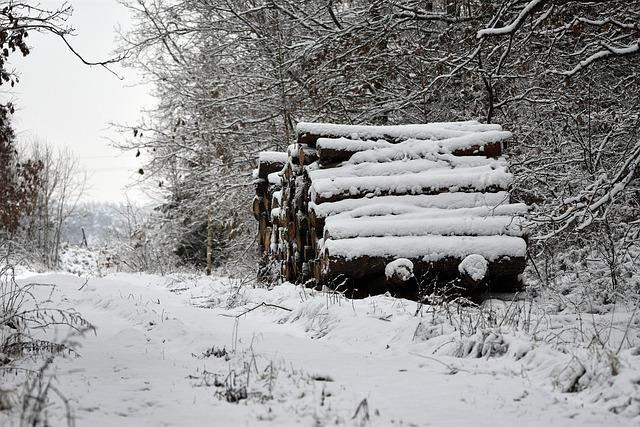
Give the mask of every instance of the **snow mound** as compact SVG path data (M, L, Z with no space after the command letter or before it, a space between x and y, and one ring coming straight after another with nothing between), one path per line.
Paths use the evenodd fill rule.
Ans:
M462 260L458 267L459 272L464 275L470 276L475 282L482 280L485 276L487 272L488 266L488 262L482 255L476 254L470 254Z
M403 283L410 279L413 275L413 263L409 259L403 258L399 258L387 264L385 268L385 274L388 280L394 277L400 278Z

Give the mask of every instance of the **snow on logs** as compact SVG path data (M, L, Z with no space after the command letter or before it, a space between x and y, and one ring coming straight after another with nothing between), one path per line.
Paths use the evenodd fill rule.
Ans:
M505 235L521 237L525 234L525 229L520 218L516 218L509 216L502 216L444 217L424 216L409 214L405 215L394 215L378 217L342 218L333 218L325 225L323 237L325 241L361 237L410 236L448 235L479 236Z
M320 165L325 166L334 165L343 161L349 161L355 163L423 158L435 154L452 154L456 156L477 156L496 157L501 155L503 141L511 137L511 132L491 130L486 132L470 133L461 133L457 136L442 140L423 140L411 139L394 144L384 140L353 141L344 137L332 139L328 138L319 138L316 142L316 150Z
M506 190L513 180L513 176L503 167L494 169L490 167L479 167L475 168L438 169L415 173L408 173L386 176L368 176L328 178L311 181L310 198L315 204L338 201L348 198L359 198L368 196L418 194L437 194L447 192L492 192Z
M417 293L417 283L428 275L441 283L456 280L468 289L487 284L495 288L510 289L517 287L525 264L527 227L519 216L527 211L527 205L511 202L508 190L513 180L502 152L511 135L499 126L468 121L396 126L359 126L309 123L299 123L297 127L297 143L290 146L286 153L267 152L260 154L256 178L256 198L253 211L259 222L259 239L262 255L276 264L281 279L334 288L346 285L356 295L366 296L370 294L403 289L402 295Z
M491 131L502 131L501 126L496 124L482 124L476 121L463 121L459 122L450 122L386 126L366 126L320 123L301 122L296 126L297 144L304 144L310 147L314 147L319 138L346 138L354 140L363 140L380 139L392 142L399 142L411 139L424 140L442 140L465 135Z

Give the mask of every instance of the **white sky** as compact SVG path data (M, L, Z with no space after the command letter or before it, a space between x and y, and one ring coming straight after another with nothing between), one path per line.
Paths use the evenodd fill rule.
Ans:
M116 139L125 137L110 127L110 123L135 124L142 110L153 105L155 100L149 95L149 87L140 84L141 80L135 73L117 66L112 68L125 79L121 80L103 68L86 66L67 49L61 39L51 35L43 36L30 33L28 41L32 52L25 58L14 57L11 62L20 76L20 81L11 93L18 110L14 116L13 123L20 140L27 141L35 137L57 146L68 147L75 153L88 176L88 189L85 197L89 200L124 201L125 191L132 200L147 202L146 196L134 186L141 162L133 152L123 153L109 145L109 138ZM131 25L127 10L115 0L70 0L75 10L69 22L77 35L70 40L74 47L89 61L103 60L111 57L116 44L116 27L126 29ZM63 0L40 0L42 6L53 8L61 4Z

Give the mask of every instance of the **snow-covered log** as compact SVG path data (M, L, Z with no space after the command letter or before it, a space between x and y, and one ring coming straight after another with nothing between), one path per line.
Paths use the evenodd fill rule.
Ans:
M258 178L263 179L267 179L269 174L281 171L288 159L287 153L282 152L270 151L260 152L258 159Z
M421 286L443 286L461 276L457 266L462 262L459 258L443 258L436 261L427 261L420 259L410 259L414 266L415 281L400 290L384 276L385 266L395 259L391 257L373 256L368 255L348 260L340 257L322 257L316 270L316 274L320 277L320 285L347 291L347 295L355 297L362 297L389 292L395 295L401 295L414 298L419 294ZM526 266L525 257L510 257L504 256L489 262L486 275L484 280L494 291L513 291L522 288L521 274ZM463 280L458 285L469 292L475 291L477 283ZM435 272L434 283L423 283Z
M484 166L495 168L508 166L504 158L489 158L482 156L470 156L464 157L447 154L431 153L423 158L394 160L383 162L345 163L339 167L327 169L321 169L305 168L305 174L312 180L327 178L348 177L377 176L388 176L423 172L428 170L439 169L470 168Z
M339 177L334 179L329 178L312 181L310 191L310 199L315 203L333 202L349 198L357 198L390 195L402 195L411 194L415 195L432 194L437 194L445 192L476 192L480 191L493 192L507 190L514 177L503 167L494 168L488 167L471 168L443 170L436 169L412 174L403 174L390 176Z
M437 154L452 154L458 156L475 156L498 157L502 155L503 144L512 136L509 132L498 130L494 130L481 133L464 134L444 140L428 140L410 139L395 143L391 143L385 140L352 140L344 137L335 139L321 138L316 142L316 148L319 161L322 167L327 167L351 160L357 153L373 151L376 155L370 160L364 160L377 162L398 159L422 158ZM355 161L362 162L362 158L367 159L366 155L361 154Z
M447 209L446 206L432 208L430 207L425 208L402 201L398 203L383 201L372 202L369 206L363 204L369 200L380 199L390 199L403 198L412 196L385 196L369 199L349 199L336 202L316 205L311 202L308 215L310 226L317 234L317 238L322 238L326 221L336 215L342 220L348 218L358 218L388 216L398 219L400 215L414 214L432 219L445 217L449 218L464 215L473 215L483 217L494 215L503 215L514 216L523 214L527 212L527 207L523 204L510 204L498 205L494 204L480 205L482 198L476 198L478 205L474 208L462 208L454 209L457 205L451 205L452 209ZM459 201L460 199L441 196L483 194L481 193L444 193L439 195L423 196L433 198L437 201L447 200ZM354 203L345 203L343 202L363 202L361 206L349 210L345 209L350 206L358 206ZM505 204L508 200L501 199ZM488 193L497 195L501 193ZM330 206L335 204L339 206Z
M314 148L318 138L338 138L343 137L357 140L380 139L394 142L409 139L438 140L501 129L501 125L491 124L483 124L476 121L468 121L464 122L456 122L434 123L414 125L380 126L366 126L320 123L311 123L301 122L296 126L297 142Z
M466 236L483 236L504 235L521 237L527 233L525 227L521 219L510 216L486 216L433 217L421 216L410 215L371 217L349 218L331 218L324 228L324 241L360 237L407 236L451 235Z

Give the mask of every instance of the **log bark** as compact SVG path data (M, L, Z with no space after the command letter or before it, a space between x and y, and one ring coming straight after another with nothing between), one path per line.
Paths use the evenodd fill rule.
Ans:
M261 213L258 225L258 241L260 254L263 256L268 248L269 247L265 244L267 239L266 235L269 225L268 214L265 212Z
M281 215L280 214L278 215L272 215L271 218L271 222L274 226L278 227L282 227L283 225L283 223Z
M265 179L256 179L254 182L255 191L258 196L262 197L266 197L268 193L269 188L269 184L267 180Z
M260 218L261 213L265 212L264 205L264 198L259 196L255 196L253 200L252 207L252 211L254 216L256 220L259 220Z
M266 161L260 161L258 167L258 178L266 180L271 173L280 172L284 168L285 164L284 162Z
M317 151L313 148L309 147L305 144L300 144L298 151L298 164L301 166L305 166L309 165L318 160L318 156Z

